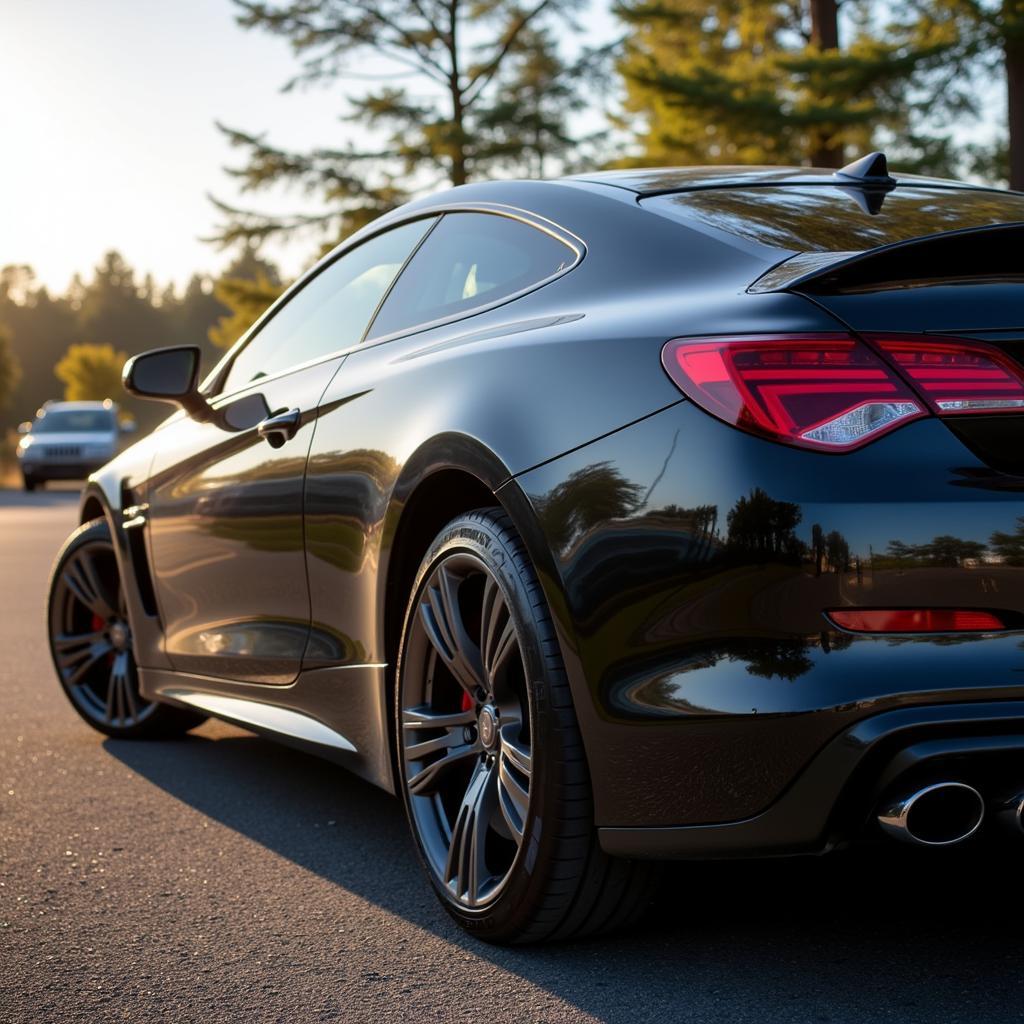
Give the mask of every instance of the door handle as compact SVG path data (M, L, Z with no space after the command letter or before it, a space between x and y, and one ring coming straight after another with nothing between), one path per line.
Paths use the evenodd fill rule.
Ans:
M260 437L267 441L271 447L276 449L282 447L284 443L294 437L301 424L301 410L296 408L274 414L260 422L257 426L257 431Z

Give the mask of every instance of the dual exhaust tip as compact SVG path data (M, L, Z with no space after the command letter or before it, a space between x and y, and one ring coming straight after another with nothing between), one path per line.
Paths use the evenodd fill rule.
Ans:
M942 781L933 783L889 802L879 811L877 819L884 832L894 839L914 844L934 847L955 845L969 838L979 830L989 809L1003 827L1019 835L1024 835L1024 791L1000 799L988 807L980 792L968 784L957 781Z

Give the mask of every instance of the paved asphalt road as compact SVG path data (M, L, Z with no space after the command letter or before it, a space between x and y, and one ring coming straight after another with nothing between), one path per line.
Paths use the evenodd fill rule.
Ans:
M1020 907L1021 849L927 857L894 848L799 862L675 866L645 927L631 934L555 947L503 950L466 939L450 924L419 875L398 802L337 768L225 725L208 723L181 742L114 742L90 731L64 703L45 652L42 607L50 560L75 518L74 494L0 495L0 1022L49 1022L464 1021L481 1022L646 1021L816 1022L1017 1020L1024 1016Z

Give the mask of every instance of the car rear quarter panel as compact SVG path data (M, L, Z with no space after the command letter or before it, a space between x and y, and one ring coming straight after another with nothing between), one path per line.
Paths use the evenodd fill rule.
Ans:
M543 580L559 629L589 755L599 825L674 826L744 819L770 805L829 738L863 717L899 705L1024 697L1024 632L984 637L864 637L837 631L824 617L825 610L849 605L982 607L1008 611L1016 624L1024 621L1024 564L1021 520L1024 479L993 472L971 454L938 420L918 421L851 454L831 455L786 448L724 426L688 402L680 404L518 477L500 492L507 503L528 502L552 554L552 573Z

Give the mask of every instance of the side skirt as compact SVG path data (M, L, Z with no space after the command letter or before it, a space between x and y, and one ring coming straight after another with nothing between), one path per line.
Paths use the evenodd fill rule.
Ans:
M360 665L313 669L301 673L293 684L285 687L254 684L159 669L139 668L140 686L143 698L196 709L337 763L390 793L395 793L389 738L390 711L387 705L385 665Z

